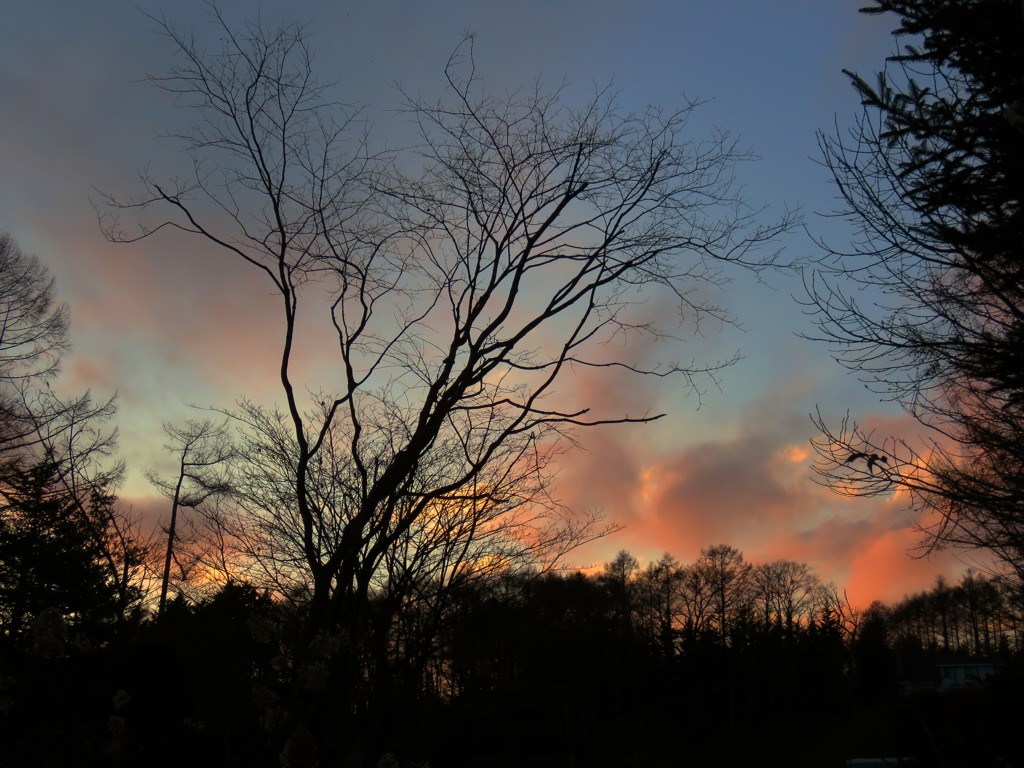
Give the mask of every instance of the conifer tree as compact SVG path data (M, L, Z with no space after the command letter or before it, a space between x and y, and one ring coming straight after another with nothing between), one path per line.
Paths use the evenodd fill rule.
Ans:
M33 625L57 626L62 631L80 629L93 636L118 615L118 590L105 561L105 542L85 510L79 508L73 496L63 491L57 478L59 464L44 460L21 472L13 472L4 478L0 516L0 628L5 636L15 643L32 634Z

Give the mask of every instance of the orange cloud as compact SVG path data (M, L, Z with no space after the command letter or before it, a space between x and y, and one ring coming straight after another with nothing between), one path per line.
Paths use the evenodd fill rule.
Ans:
M927 558L914 557L923 538L903 497L855 498L838 496L814 482L809 468L811 422L797 410L779 409L773 392L737 412L732 423L721 425L721 436L688 443L686 433L676 430L676 445L657 432L666 425L591 431L582 436L587 451L568 454L558 488L568 503L603 508L611 519L626 526L625 530L580 552L579 561L589 563L609 561L619 549L626 548L644 560L655 559L666 550L685 562L693 562L702 548L723 542L739 548L752 563L786 558L809 564L824 581L835 581L862 608L875 598L893 602L908 593L928 588L939 573L955 579L965 566L950 552ZM886 434L911 435L920 430L915 422L899 414L870 414L869 425ZM658 439L644 440L645 430L653 430Z

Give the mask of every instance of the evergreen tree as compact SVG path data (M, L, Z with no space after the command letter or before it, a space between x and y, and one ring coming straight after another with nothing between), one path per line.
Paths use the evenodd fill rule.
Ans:
M103 529L94 525L87 511L59 486L57 479L59 466L51 461L42 461L25 470L12 472L4 479L0 500L0 626L4 635L16 644L37 643L40 631L55 641L69 629L80 629L86 637L95 635L119 615L119 596L117 586L106 563L106 549Z

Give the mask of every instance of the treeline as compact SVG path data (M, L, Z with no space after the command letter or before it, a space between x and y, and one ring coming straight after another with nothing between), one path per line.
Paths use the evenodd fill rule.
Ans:
M907 597L890 608L874 606L875 612L885 616L892 646L909 652L920 650L936 656L946 656L1005 657L1024 648L1024 596L1019 580L994 577L986 578L969 570L959 583L952 585L940 576L931 590Z
M851 756L878 754L915 755L923 765L992 765L1020 754L1008 737L1020 680L1021 592L1010 583L969 573L956 587L939 581L933 590L897 603L857 610L800 562L748 563L738 550L725 545L706 548L694 563L684 564L667 555L643 567L624 551L596 573L505 573L442 591L445 600L408 601L396 612L384 593L371 596L368 632L342 698L317 684L340 653L338 638L322 637L318 659L303 658L301 609L245 584L231 583L192 600L180 591L158 615L154 605L114 622L103 591L62 617L53 605L13 632L9 602L3 604L2 708L3 765L130 764L172 765L202 755L203 765L278 765L272 741L275 721L303 702L291 701L295 673L306 676L305 692L332 721L331 744L316 746L346 756L346 765L376 765L382 754L394 754L400 765L627 765L680 758L721 764L838 765ZM903 696L899 683L916 680L957 654L983 655L1004 666L992 686L928 695ZM988 735L982 745L967 736L981 726ZM302 765L305 756L296 748L285 765Z
M628 614L630 630L647 645L666 655L685 653L686 647L696 641L733 645L743 642L751 627L791 634L814 628L833 627L849 642L855 641L865 616L886 623L886 643L894 649L919 650L938 658L1007 657L1024 650L1024 594L1018 579L998 575L984 576L969 569L956 585L939 576L931 589L908 597L891 606L876 602L863 611L855 608L833 583L823 584L806 564L785 560L762 564L745 563L742 553L731 547L722 545L704 549L694 564L684 565L668 554L641 569L635 557L623 551L606 567L600 578L614 582Z

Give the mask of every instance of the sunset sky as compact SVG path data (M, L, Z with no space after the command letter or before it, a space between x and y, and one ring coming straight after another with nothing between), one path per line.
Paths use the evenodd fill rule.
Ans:
M168 178L187 157L158 134L189 119L144 78L167 69L174 48L146 15L165 15L176 28L209 32L210 16L201 1L42 0L6 7L0 33L0 169L0 226L50 267L71 310L74 352L65 363L61 388L119 395L120 448L131 469L122 497L142 510L163 510L142 471L163 465L161 423L187 416L186 403L229 406L241 395L269 405L279 400L274 354L280 330L273 298L255 274L181 236L158 237L133 245L111 245L102 236L91 201L101 192L127 196L139 191L139 168ZM489 87L499 93L540 79L553 86L565 81L569 100L611 82L625 107L678 106L684 96L709 99L690 124L698 136L717 125L737 133L762 159L736 169L748 200L771 217L799 207L810 234L839 244L850 235L843 221L825 217L836 206L826 170L819 163L816 132L851 122L859 104L841 69L871 74L892 49L891 20L856 14L862 0L630 0L542 2L296 0L288 3L224 2L228 21L307 22L318 75L335 82L338 101L363 104L375 138L399 146L410 136L394 84L429 97L441 94L444 64L466 30L476 33L477 64ZM707 361L743 354L698 401L676 382L585 376L570 382L581 403L668 414L650 426L597 429L580 436L585 449L565 457L558 494L569 505L601 508L625 529L577 554L579 564L603 562L625 547L645 561L667 552L688 563L706 546L730 543L756 563L785 557L807 563L824 579L847 588L853 601L890 600L929 587L940 572L954 579L973 561L951 554L916 560L907 553L920 539L902 498L841 499L814 484L810 470L811 413L817 408L835 422L846 412L882 431L914 436L919 429L894 406L882 403L830 359L827 348L799 337L814 330L796 300L802 290L797 275L766 275L763 284L739 272L718 298L742 327L708 328L681 347L660 350L666 359ZM808 233L798 229L779 242L791 260L814 256L818 250ZM306 368L316 374L315 353L309 353Z

